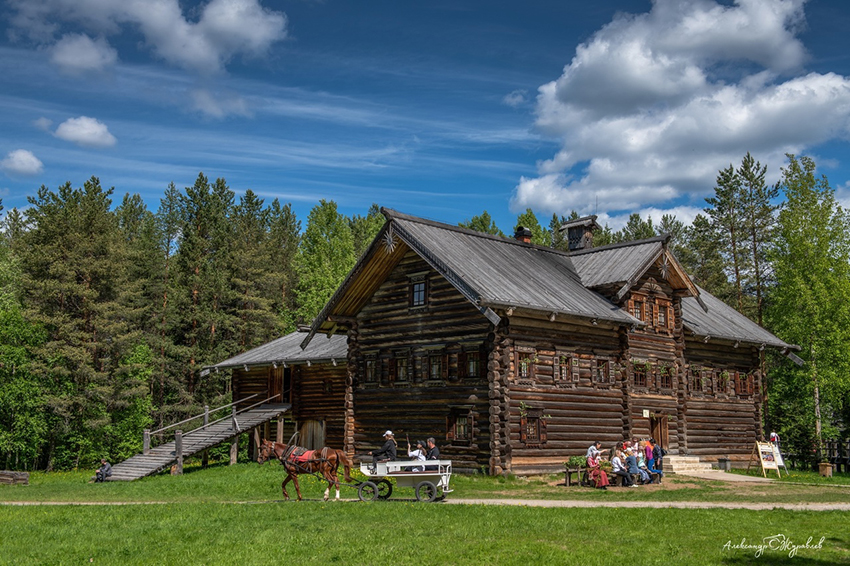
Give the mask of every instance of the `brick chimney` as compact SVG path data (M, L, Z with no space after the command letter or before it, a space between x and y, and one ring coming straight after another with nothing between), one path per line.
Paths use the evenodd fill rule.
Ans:
M515 233L514 238L518 241L524 243L529 244L531 243L532 233L530 229L522 226L518 226Z
M592 215L573 220L565 223L559 229L562 235L566 232L569 251L575 251L592 248L593 231L600 226L596 223L597 215Z

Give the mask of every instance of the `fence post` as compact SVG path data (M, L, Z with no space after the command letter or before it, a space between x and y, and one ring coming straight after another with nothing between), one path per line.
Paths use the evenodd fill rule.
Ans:
M175 453L177 458L176 471L176 475L182 475L183 471L183 443L182 434L183 434L181 430L177 430L175 433Z
M204 428L206 428L209 423L209 406L204 404ZM208 463L208 450L204 449L202 457L202 467L207 469Z
M143 454L147 456L150 452L150 429L144 429L143 434Z
M238 449L238 445L239 437L238 435L233 438L231 443L230 452L230 465L233 465L237 463Z

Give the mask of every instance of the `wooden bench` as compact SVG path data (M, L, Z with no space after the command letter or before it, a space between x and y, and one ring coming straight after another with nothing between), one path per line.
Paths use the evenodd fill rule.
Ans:
M4 471L0 471L0 484L11 485L28 485L29 476L29 472L19 472L2 470Z
M567 467L565 470L565 486L571 487L573 483L572 477L574 473L576 477L575 483L580 486L584 486L589 484L589 480L587 476L587 471L586 467L577 467L573 468Z

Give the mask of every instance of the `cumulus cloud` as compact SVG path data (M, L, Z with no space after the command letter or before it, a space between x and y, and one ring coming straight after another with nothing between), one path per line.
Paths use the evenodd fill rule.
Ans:
M625 210L656 206L683 196L693 198L712 189L718 169L739 161L748 150L777 172L786 152L798 153L805 148L850 133L850 80L844 76L802 72L807 52L795 35L804 23L803 0L738 0L730 7L711 0L655 0L651 12L637 15L619 15L578 48L560 78L538 88L536 126L541 132L561 139L562 147L553 158L538 163L538 177L521 178L511 202L515 211L530 207L556 212L573 209L585 212L598 201L600 209Z
M12 10L10 35L14 39L22 37L47 45L52 44L57 34L67 25L78 26L103 37L120 33L130 27L138 29L144 37L145 43L156 56L174 65L203 73L219 72L236 55L260 56L266 53L272 44L286 37L287 18L284 13L265 8L256 0L211 0L197 10L197 18L190 19L185 15L178 0L160 0L153 2L146 0L9 0ZM61 42L75 42L75 50L85 51L87 64L107 63L111 54L116 55L105 40L92 40L80 35L62 39L54 49L63 55L71 51L67 45L62 49Z
M19 149L10 152L0 163L0 170L11 176L34 176L42 173L43 169L43 164L32 152L23 149Z
M117 139L111 134L105 124L94 118L83 116L69 119L59 125L54 134L58 138L71 142L84 147L91 147L95 148L112 147L117 143Z
M51 49L51 62L65 72L72 74L79 74L89 72L99 72L115 64L117 60L117 51L109 45L104 38L91 39L87 34L65 34Z

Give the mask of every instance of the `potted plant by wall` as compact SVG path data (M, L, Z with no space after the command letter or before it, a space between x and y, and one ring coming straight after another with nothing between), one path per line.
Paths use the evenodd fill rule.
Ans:
M820 475L824 477L832 477L833 468L831 463L827 460L827 456L824 445L823 441L820 441L820 447L818 451L820 460L818 464L818 470Z

